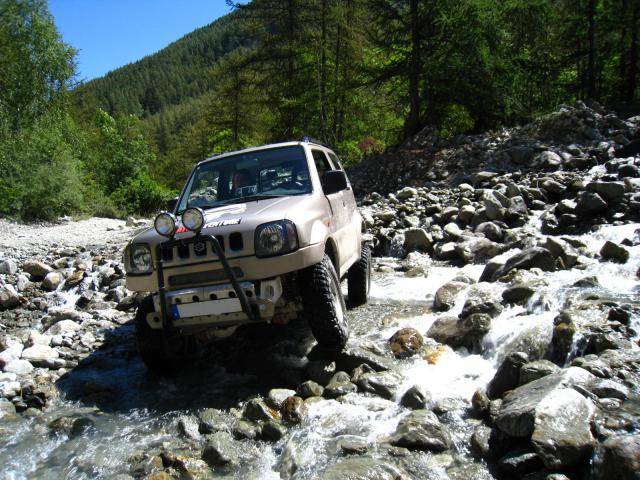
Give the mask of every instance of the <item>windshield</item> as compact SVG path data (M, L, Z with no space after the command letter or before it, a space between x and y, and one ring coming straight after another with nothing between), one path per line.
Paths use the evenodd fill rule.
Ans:
M180 200L178 211L191 207L209 208L222 205L282 196L297 195L311 192L311 185L305 153L302 146L296 145L235 155L202 163L194 171Z

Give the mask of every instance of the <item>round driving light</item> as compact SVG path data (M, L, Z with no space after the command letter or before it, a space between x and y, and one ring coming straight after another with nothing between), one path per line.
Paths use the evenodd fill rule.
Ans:
M176 227L176 221L174 216L166 212L163 212L158 215L155 220L154 223L155 230L162 236L171 237L175 233Z
M192 231L199 231L203 227L204 221L204 216L203 211L199 208L188 208L182 215L182 222L184 226L188 229Z

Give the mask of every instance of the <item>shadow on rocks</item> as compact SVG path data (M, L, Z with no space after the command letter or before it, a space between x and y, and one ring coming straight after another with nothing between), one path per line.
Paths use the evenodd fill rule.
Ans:
M272 388L294 388L302 382L307 354L314 342L306 322L296 321L284 326L256 325L239 329L229 338L206 345L195 362L171 375L160 375L148 370L137 352L133 322L129 322L109 332L102 347L92 352L58 380L57 387L66 399L97 407L106 412L128 412L141 409L159 414L173 411L206 408L229 408L253 396L260 394L265 395Z

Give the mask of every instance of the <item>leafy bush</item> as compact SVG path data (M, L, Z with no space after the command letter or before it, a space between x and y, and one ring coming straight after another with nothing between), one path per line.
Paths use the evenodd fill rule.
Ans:
M114 205L123 212L128 213L134 213L146 215L156 212L164 207L167 201L175 195L174 192L158 184L146 173L142 173L123 184L110 196Z
M443 138L448 138L458 134L466 132L472 129L476 125L468 110L463 105L455 104L449 104L445 110L439 133Z

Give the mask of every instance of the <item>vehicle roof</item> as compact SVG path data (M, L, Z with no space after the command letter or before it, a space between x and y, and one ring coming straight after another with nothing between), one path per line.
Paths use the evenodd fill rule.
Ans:
M329 150L333 150L325 145L311 141L289 141L285 142L281 142L264 145L238 150L227 152L209 157L197 163L199 164L229 156L248 153L282 147L299 145L301 146L308 145Z

